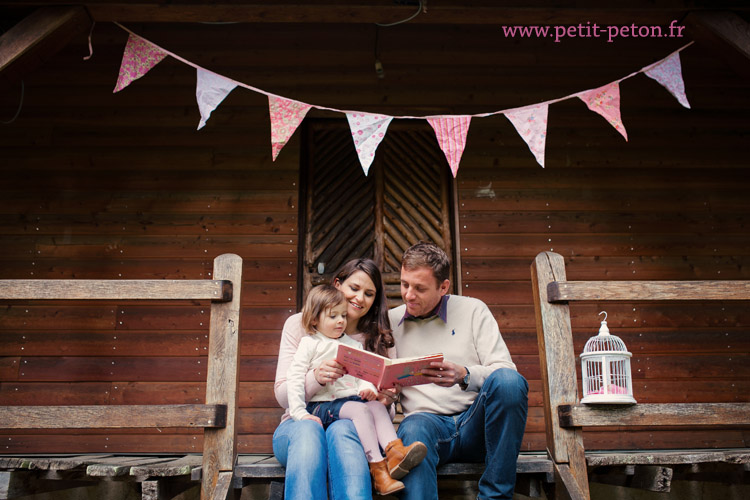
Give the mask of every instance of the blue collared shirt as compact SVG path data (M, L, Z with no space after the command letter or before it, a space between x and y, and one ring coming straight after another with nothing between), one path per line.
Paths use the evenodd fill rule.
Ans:
M447 295L443 295L440 301L434 309L429 313L423 316L416 317L410 314L406 310L404 315L398 324L399 326L406 320L418 320L427 319L436 316L440 318L443 322L447 323L447 303L449 299L450 295L446 294Z

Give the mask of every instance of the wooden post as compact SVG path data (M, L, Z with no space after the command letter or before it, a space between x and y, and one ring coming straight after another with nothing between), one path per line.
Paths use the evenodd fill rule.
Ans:
M227 408L227 423L225 428L204 430L201 500L225 500L231 484L237 453L236 434L236 418L239 382L240 351L239 347L241 282L242 278L242 260L238 255L225 254L217 257L214 262L213 280L228 280L232 282L232 300L228 302L213 302L211 306L210 329L206 399L207 404L225 404Z
M543 392L546 438L548 451L555 465L555 472L558 479L565 487L570 498L589 498L587 470L581 427L566 429L559 426L557 407L562 404L576 404L578 400L576 369L576 359L574 351L568 303L554 304L548 302L547 292L548 284L554 281L565 281L566 277L563 256L550 252L541 252L535 259L531 267L538 344ZM563 493L558 486L556 494Z

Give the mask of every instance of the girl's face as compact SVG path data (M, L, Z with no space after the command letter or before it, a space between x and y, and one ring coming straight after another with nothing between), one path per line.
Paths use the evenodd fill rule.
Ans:
M321 312L319 316L313 322L313 324L319 332L329 338L335 339L340 337L344 334L347 324L347 302L342 302Z
M356 328L358 320L366 314L373 305L377 292L376 288L372 280L364 271L358 270L351 274L344 282L336 281L335 286L344 293L347 305L347 316L350 326Z

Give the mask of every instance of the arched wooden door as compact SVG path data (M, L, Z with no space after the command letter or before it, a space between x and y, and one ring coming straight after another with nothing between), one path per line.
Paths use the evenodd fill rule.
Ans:
M355 151L350 131L344 120L310 120L306 125L302 177L304 181L301 191L304 210L302 220L304 249L301 273L302 281L301 292L306 293L313 285L329 282L338 268L349 259L362 256L371 258L379 265L385 280L391 306L400 303L399 281L400 260L404 250L419 240L433 241L442 247L454 261L453 228L453 182L448 165L430 127L419 123L391 123L385 138L377 150L375 159L366 178Z

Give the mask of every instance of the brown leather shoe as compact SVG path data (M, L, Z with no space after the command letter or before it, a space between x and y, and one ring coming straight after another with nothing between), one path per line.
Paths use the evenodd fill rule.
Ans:
M403 490L405 486L401 481L395 480L391 477L387 469L386 460L382 460L379 462L373 462L369 463L369 466L372 477L372 483L376 491L380 495L388 495Z
M421 463L427 452L426 446L421 442L417 441L407 447L404 446L400 438L389 443L385 450L388 467L388 471L393 479L401 479L412 469Z

